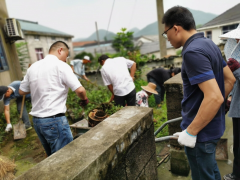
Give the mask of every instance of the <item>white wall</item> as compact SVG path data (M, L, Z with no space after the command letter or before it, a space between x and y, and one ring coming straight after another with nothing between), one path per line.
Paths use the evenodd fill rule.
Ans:
M73 59L74 55L73 51L72 40L73 39L69 38L68 39L67 43L63 37L56 37L55 40L52 40L51 37L47 36L38 36L40 37L39 40L35 40L33 35L25 35L25 41L26 41L28 45L28 49L30 58L30 62L31 64L37 61L37 56L35 50L35 48L41 48L43 49L43 53L44 57L47 55L50 47L54 42L60 40L66 42L70 48L70 59Z
M219 37L221 34L222 36L222 27L218 27L216 28L204 30L197 31L200 32L204 32L204 36L206 37L206 32L208 31L212 31L212 41L217 45L221 43L222 41Z

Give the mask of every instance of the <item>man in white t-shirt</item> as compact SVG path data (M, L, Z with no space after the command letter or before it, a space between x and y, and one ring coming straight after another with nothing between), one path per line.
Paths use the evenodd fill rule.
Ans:
M85 57L81 60L82 59L76 59L71 61L70 64L71 67L73 71L78 79L84 78L87 82L88 81L90 80L86 77L85 72L85 64L92 62L90 61L90 57L88 56L83 56Z
M135 106L136 100L136 92L134 82L134 76L136 69L136 63L133 61L123 58L125 57L110 58L106 55L103 55L99 57L98 62L102 65L101 72L102 77L104 84L105 85L109 87L107 88L111 91L112 95L110 101L110 102L114 99L116 105L125 106L126 104L129 106ZM130 74L129 72L128 68L129 70L130 68Z
M32 64L30 68L28 69L23 81L21 83L19 90L19 94L22 95L29 94L31 91L32 109L30 113L33 117L33 122L35 130L48 156L49 156L63 147L72 141L73 137L67 120L65 116L66 108L66 101L68 93L69 88L77 94L77 96L81 98L80 105L81 106L87 105L88 101L84 87L80 83L74 74L70 67L66 62L69 52L69 48L67 44L61 41L58 41L50 46L49 54L43 59Z

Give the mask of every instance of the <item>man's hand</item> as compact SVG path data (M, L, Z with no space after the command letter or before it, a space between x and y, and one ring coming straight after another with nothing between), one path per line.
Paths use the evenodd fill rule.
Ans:
M88 98L84 100L80 100L80 106L82 106L82 107L87 105L89 102Z
M131 76L134 83L135 77L134 76Z
M240 68L240 65L238 61L233 58L229 58L229 61L227 63L228 66L231 70L233 72L239 68Z
M187 130L185 130L181 132L178 132L172 135L179 137L178 138L178 143L181 145L186 146L192 148L194 148L196 143L197 136L194 136L188 133Z
M114 99L114 94L112 94L112 95L109 102L112 102Z
M231 101L227 100L225 104L225 114L229 111L230 107Z

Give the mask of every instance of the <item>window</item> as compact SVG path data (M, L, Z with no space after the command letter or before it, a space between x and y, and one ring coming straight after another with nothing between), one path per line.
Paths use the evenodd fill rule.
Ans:
M36 35L35 37L34 35L34 39L38 41L40 40L40 37Z
M42 48L36 48L35 51L37 56L37 60L40 60L44 58L43 53L43 52Z
M207 31L206 33L206 37L212 40L212 31Z
M0 71L8 70L9 68L7 62L5 53L3 47L1 37L0 39Z
M237 28L238 24L232 24L234 25L224 26L222 28L222 34L224 34L228 32Z
M56 40L56 37L51 37L52 40Z

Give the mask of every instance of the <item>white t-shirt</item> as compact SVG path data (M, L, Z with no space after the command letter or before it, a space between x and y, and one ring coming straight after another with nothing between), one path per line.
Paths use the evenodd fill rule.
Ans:
M115 58L110 58L106 60L102 68L101 69L101 73L103 81L105 86L112 84L113 85L113 89L114 95L120 96L124 96L130 93L135 87L132 77L131 77L129 72L128 69L130 69L134 63L135 62L130 60L123 58L125 57L119 57Z
M20 89L25 92L31 92L32 108L30 115L37 117L46 117L66 112L66 106L65 106L68 93L68 89L70 88L74 91L81 86L82 86L74 74L70 66L53 55L47 55L45 58L32 64L30 68L28 69L23 81L21 82Z
M78 74L81 75L85 75L85 65L84 65L82 60L78 59L74 60L73 60L69 63L74 67L74 71ZM81 79L81 77L75 74L77 78Z

